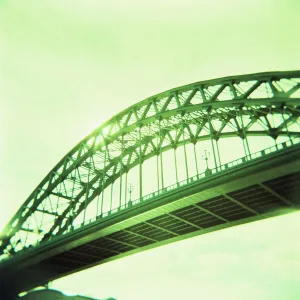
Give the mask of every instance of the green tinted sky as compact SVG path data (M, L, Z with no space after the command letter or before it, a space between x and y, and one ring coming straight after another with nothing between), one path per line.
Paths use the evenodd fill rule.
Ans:
M299 24L300 2L296 0L208 1L48 1L0 1L0 24L1 144L0 153L1 198L0 224L2 228L35 187L61 157L94 128L117 112L138 101L164 90L203 79L262 71L300 69L299 48ZM118 296L118 300L152 299L155 294L157 299L179 299L188 294L195 298L217 299L220 295L225 299L298 299L300 273L299 240L295 236L300 224L299 213L227 230L130 257L75 275L76 285L68 285L68 278L58 282L60 288L100 297L110 295Z

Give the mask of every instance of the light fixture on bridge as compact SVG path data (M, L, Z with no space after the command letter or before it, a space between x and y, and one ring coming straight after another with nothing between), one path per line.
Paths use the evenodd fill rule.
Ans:
M206 164L205 176L211 175L212 171L209 169L208 164L208 159L210 156L210 152L208 152L205 148L204 153L204 155L202 155L203 160L205 160Z
M129 201L131 204L132 198L132 193L134 188L132 184L129 184L128 190L129 196Z

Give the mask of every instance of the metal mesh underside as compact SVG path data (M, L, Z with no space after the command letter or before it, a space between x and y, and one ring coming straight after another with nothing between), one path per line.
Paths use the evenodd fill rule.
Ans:
M228 197L221 196L209 199L174 211L135 225L98 239L53 257L44 261L45 264L50 264L55 268L56 264L64 272L73 271L122 253L182 235L193 232L208 228L224 223L242 219L253 216L256 214L261 214L275 210L285 208L289 206L284 200L288 201L295 204L299 204L300 182L300 172L292 174L268 181L264 182L263 185L271 189L277 193L278 197L268 191L259 185L254 185L229 193ZM237 201L235 202L231 201L230 199Z

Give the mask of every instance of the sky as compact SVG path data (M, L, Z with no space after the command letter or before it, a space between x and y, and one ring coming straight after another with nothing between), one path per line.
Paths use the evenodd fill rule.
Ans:
M270 71L300 69L299 50L299 21L300 3L296 0L242 0L238 1L228 0L194 1L190 0L116 1L56 1L18 1L0 0L0 99L1 103L0 120L0 182L1 186L0 211L0 229L4 226L41 180L66 153L82 138L116 113L137 102L162 91L192 82L232 75ZM300 299L300 241L296 238L300 220L300 212L220 231L141 253L78 273L54 282L53 287L71 293L78 293L100 298L113 296L120 300L181 299L187 296L206 299L281 299Z

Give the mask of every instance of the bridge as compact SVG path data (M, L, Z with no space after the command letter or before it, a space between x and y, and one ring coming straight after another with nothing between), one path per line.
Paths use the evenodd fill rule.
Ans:
M92 132L67 153L40 183L8 223L1 235L0 254L1 295L18 293L86 268L165 244L229 227L297 210L300 204L300 71L262 73L230 77L198 82L169 90L146 99L124 110Z

